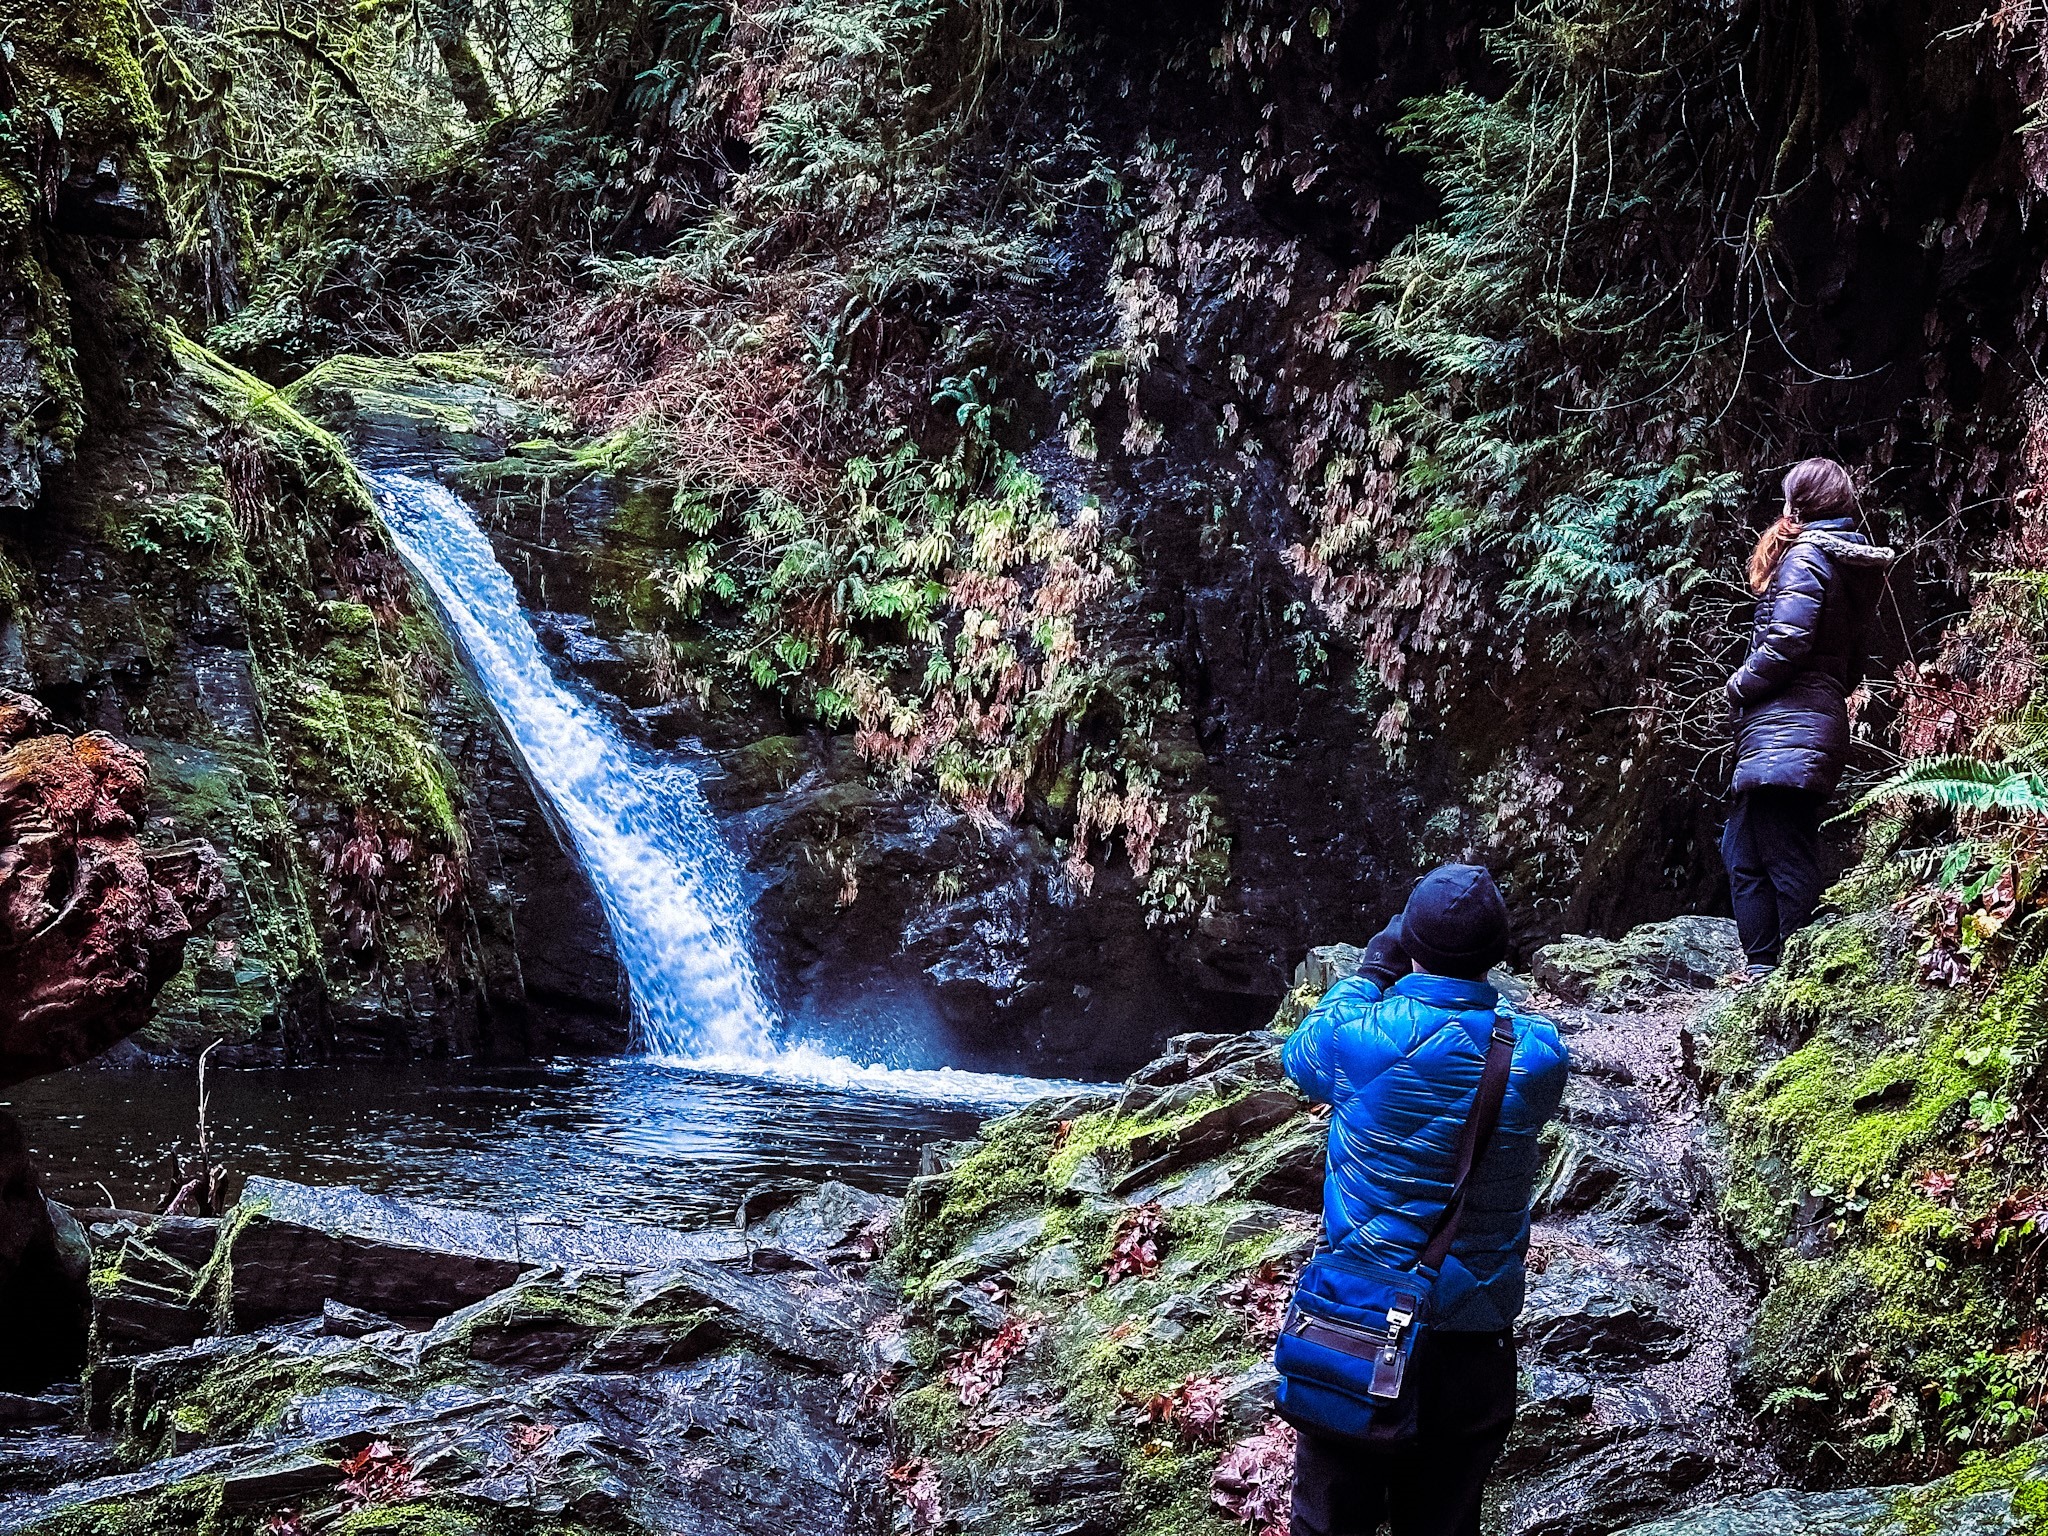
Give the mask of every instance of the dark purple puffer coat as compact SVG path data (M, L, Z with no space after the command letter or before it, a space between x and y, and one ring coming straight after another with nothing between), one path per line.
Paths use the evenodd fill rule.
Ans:
M1811 521L1783 556L1769 586L1758 602L1749 656L1725 686L1736 715L1737 763L1731 789L1736 792L1773 785L1831 795L1845 767L1851 734L1845 699L1864 681L1870 623L1895 553L1856 534L1849 518Z

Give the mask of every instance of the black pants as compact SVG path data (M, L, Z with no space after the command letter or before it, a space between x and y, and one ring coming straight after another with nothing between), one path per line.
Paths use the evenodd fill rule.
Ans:
M1761 787L1736 794L1723 836L1722 853L1741 943L1751 963L1775 965L1780 960L1784 941L1811 920L1823 887L1818 848L1821 812L1825 796L1793 788Z
M1410 1367L1413 1390L1419 1391L1417 1444L1401 1455L1368 1453L1350 1442L1302 1434L1298 1441L1291 1536L1375 1536L1386 1521L1393 1536L1479 1536L1482 1499L1487 1478L1504 1445L1515 1416L1518 1367L1511 1333L1424 1333Z

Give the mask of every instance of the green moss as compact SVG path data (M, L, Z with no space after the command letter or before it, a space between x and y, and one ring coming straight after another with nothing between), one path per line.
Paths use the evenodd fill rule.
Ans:
M1255 1085L1247 1083L1227 1095L1203 1094L1165 1115L1120 1116L1109 1109L1075 1119L1066 1138L1048 1162L1045 1181L1049 1192L1066 1188L1086 1159L1095 1158L1112 1174L1128 1169L1130 1147L1140 1138L1170 1134L1249 1094Z
M576 1520L445 1497L352 1511L327 1528L340 1536L598 1536L596 1529Z
M425 725L411 720L382 693L345 689L316 676L301 675L280 699L278 719L292 738L294 779L302 785L317 788L342 804L371 807L453 847L460 841L452 768L426 737Z
M891 1259L905 1276L919 1280L975 1232L1006 1211L1044 1201L1044 1175L1058 1136L1058 1121L1034 1106L990 1122L982 1129L977 1149L953 1169L946 1197L934 1215L920 1221L908 1213Z
M421 1354L421 1364L431 1372L460 1372L472 1356L489 1352L479 1347L482 1340L499 1336L513 1336L550 1327L563 1327L588 1333L593 1338L617 1326L628 1305L624 1279L616 1275L579 1275L570 1283L553 1276L525 1281L457 1314Z
M241 1536L258 1528L256 1516L232 1517L223 1513L220 1478L205 1478L176 1483L164 1489L69 1509L19 1528L22 1536L185 1536Z
M320 606L320 619L334 635L352 638L362 638L374 635L377 629L376 615L370 607L358 602L328 601Z
M349 1536L463 1536L494 1536L505 1527L487 1522L480 1514L451 1503L433 1501L379 1507L355 1511L343 1517L333 1529Z
M1935 1536L1955 1530L1961 1504L1986 1494L2011 1491L2011 1511L2025 1522L2018 1528L2029 1536L2048 1534L2048 1479L2042 1467L2044 1443L2037 1441L1999 1456L1982 1455L1970 1457L1954 1474L1937 1483L1901 1493L1893 1501L1885 1536Z
M913 1445L932 1446L947 1443L964 1422L965 1415L955 1392L944 1382L922 1386L895 1398L890 1407L891 1422L896 1432Z
M297 835L275 796L259 791L251 777L274 778L274 764L260 749L246 744L216 751L166 742L141 742L151 768L152 814L168 816L178 837L202 836L226 856L231 907L193 945L189 963L161 994L144 1038L159 1047L196 1050L212 1039L254 1040L275 1016L292 981L321 967L320 942L297 875Z
M320 1360L264 1353L210 1373L193 1390L180 1396L170 1408L171 1418L179 1430L199 1435L209 1443L225 1443L274 1425L293 1401L317 1392L323 1368Z
M1221 1451L1214 1448L1186 1448L1160 1436L1141 1443L1126 1457L1125 1499L1139 1511L1136 1521L1129 1528L1133 1536L1195 1536L1199 1533L1242 1533L1245 1528L1223 1518L1209 1502L1209 1484Z
M369 493L340 439L295 409L287 393L222 358L171 327L164 335L178 361L239 417L299 441L326 461L325 467L340 471L349 496L367 514L370 504Z
M230 1210L216 1233L213 1251L194 1279L189 1297L190 1305L209 1307L219 1332L226 1333L233 1331L232 1298L232 1268L235 1243L247 1225L265 1214L269 1202L259 1199L243 1199Z

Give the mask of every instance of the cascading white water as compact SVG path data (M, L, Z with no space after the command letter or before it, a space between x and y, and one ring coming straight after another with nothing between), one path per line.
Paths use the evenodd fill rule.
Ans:
M789 1077L828 1085L993 1103L1022 1101L1056 1086L1043 1080L950 1070L914 1070L862 1064L777 1038L777 1022L747 948L747 919L737 858L718 831L690 768L629 741L606 713L559 680L519 603L516 589L465 502L437 483L388 470L370 476L385 521L403 558L430 589L470 667L536 785L557 814L604 907L631 989L636 1028L645 1050L656 1060L703 1070Z

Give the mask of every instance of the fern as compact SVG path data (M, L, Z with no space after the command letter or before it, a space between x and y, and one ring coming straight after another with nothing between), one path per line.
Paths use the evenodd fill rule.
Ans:
M1859 814L1873 807L1906 799L1920 799L1956 812L2004 814L2024 818L2048 817L2048 777L2033 767L2012 761L1992 762L1959 754L1920 759L1871 789L1853 806L1851 814Z

